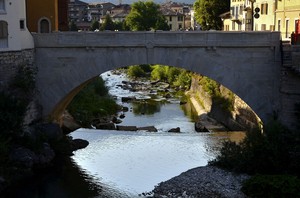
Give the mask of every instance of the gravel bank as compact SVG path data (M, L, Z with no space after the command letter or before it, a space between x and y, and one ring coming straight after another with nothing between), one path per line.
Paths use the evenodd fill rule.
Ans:
M160 183L153 191L153 197L158 198L217 198L242 198L246 197L241 191L242 182L250 177L246 175L239 175L217 168L213 166L206 166L204 167L200 167L189 170L167 181Z

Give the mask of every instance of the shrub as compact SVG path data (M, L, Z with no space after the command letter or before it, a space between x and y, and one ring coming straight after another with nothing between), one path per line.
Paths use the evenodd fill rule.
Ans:
M168 81L167 80L167 76L166 67L161 65L156 65L152 67L154 68L153 69L151 73L151 79L156 80Z
M127 75L132 78L141 77L147 76L146 75L146 74L144 70L138 65L134 65L136 66L130 66L127 71Z
M285 175L257 175L252 177L248 180L244 182L242 189L241 189L247 196L257 198L264 198L285 197L291 197L295 198L300 197L300 181L297 177L293 176Z
M290 132L277 122L274 121L267 125L266 126L263 133L258 130L247 132L245 139L241 143L237 144L232 142L224 142L220 151L220 153L215 160L208 163L215 165L238 172L245 172L249 174L280 174L287 173L297 175L299 175L299 155L300 151L299 146L300 140L299 133Z
M179 86L185 88L185 89L189 89L191 84L191 76L190 72L183 70L185 71L181 71L181 72L174 83L175 86Z
M72 116L80 123L81 123L82 127L90 127L91 120L102 116L111 115L117 112L119 107L113 99L108 95L108 90L106 86L105 88L105 83L102 78L100 78L86 86L79 94L77 94L67 108Z

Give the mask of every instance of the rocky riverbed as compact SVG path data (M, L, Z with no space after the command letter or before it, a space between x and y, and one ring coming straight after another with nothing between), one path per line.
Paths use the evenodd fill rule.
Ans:
M247 180L250 176L243 174L237 174L223 170L219 168L212 166L206 166L204 167L198 167L187 171L167 181L161 183L150 193L145 193L143 194L150 197L161 198L180 198L178 197L187 198L243 198L247 196L241 191L243 181Z

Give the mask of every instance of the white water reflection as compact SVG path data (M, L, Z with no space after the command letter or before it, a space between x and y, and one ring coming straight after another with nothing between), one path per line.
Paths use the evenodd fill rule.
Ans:
M158 133L136 132L106 131L82 129L72 133L73 138L82 138L88 140L90 143L88 147L84 149L76 151L73 157L76 163L90 174L99 178L99 182L107 184L112 188L118 189L125 191L129 194L137 195L140 193L153 190L154 186L161 182L169 179L191 168L206 165L208 160L213 157L206 150L206 143L209 137L208 134L202 134L192 133L184 134Z

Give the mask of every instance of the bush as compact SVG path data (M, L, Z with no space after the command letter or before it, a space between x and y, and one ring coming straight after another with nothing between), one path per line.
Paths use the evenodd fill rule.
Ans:
M266 126L263 133L258 130L248 132L244 140L239 144L232 142L224 142L220 151L220 153L214 161L208 162L212 165L216 165L231 170L239 172L244 172L250 174L283 174L287 173L295 175L299 175L300 166L299 161L299 157L300 149L299 144L300 142L299 133L290 132L277 122L272 122Z
M166 67L161 65L156 65L152 67L154 68L153 69L151 73L151 79L154 80L158 80L167 81L167 76Z
M127 75L132 78L143 77L147 76L146 75L145 71L138 65L134 65L136 66L130 66L127 71Z
M255 198L264 198L285 197L291 197L295 198L300 197L300 181L297 177L293 176L285 175L258 175L252 177L248 180L244 182L242 189L241 189L247 196Z
M79 94L77 94L67 108L71 115L80 123L81 123L82 127L86 127L89 128L91 123L92 119L114 114L118 111L119 107L113 99L108 95L108 90L106 86L105 88L105 83L102 78L100 78L86 86Z
M0 93L0 107L1 111L0 116L0 133L4 135L15 136L17 136L21 134L22 130L22 126L23 120L26 110L27 103L24 101L4 93Z

